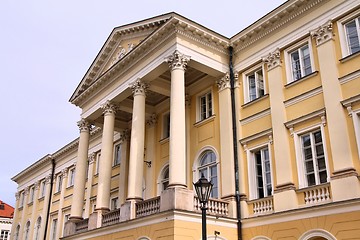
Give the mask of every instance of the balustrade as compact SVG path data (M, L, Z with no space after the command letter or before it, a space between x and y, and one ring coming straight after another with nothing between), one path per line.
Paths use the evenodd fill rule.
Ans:
M105 214L103 214L102 225L102 226L106 226L114 224L119 223L120 219L120 209L116 209L114 210L109 212Z
M206 206L207 208L206 213L210 215L224 216L228 216L229 212L229 203L225 201L217 199L209 199L209 200ZM197 196L195 196L194 199L194 211L199 212L201 212L201 205L199 200Z
M146 216L157 213L160 211L160 197L156 197L154 198L148 199L144 201L136 203L136 217L141 217Z
M88 219L84 219L81 221L76 223L76 233L79 233L84 232L88 230L88 225L89 219L87 218Z

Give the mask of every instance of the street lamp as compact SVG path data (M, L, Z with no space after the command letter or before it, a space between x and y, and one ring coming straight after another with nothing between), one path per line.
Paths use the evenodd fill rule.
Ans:
M202 174L201 178L195 183L193 183L194 186L199 200L201 204L202 216L202 240L206 240L207 239L206 228L206 217L207 203L209 199L210 194L213 186L213 184L206 179L208 178L205 178L203 174Z

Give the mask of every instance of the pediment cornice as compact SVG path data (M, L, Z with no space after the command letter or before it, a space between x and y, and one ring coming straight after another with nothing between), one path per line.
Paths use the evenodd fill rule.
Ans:
M289 22L311 10L318 5L323 2L328 0L290 0L269 13L260 19L231 38L231 43L236 53L271 34L277 30L280 29Z
M80 107L90 95L108 84L135 65L148 54L167 40L172 37L181 36L188 38L223 54L227 54L227 48L229 45L229 39L220 35L177 14L173 13L163 20L163 22L158 21L158 28L155 30L136 46L121 59L113 64L110 68L100 75L95 71L99 71L109 55L117 44L115 39L112 41L107 41L110 46L104 46L93 63L94 67L94 71L88 72L69 101ZM106 49L107 55L102 54L103 49ZM123 29L123 34L128 34L127 30Z

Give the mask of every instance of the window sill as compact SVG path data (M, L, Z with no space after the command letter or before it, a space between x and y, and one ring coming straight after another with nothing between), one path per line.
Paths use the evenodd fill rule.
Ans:
M161 144L164 144L169 142L169 137L167 137L162 139L158 142Z
M31 206L33 205L33 201L31 202L30 202L26 205Z
M294 81L290 82L284 86L286 87L284 88L288 88L293 86L308 79L317 75L318 73L318 71L315 71L301 78Z
M43 201L45 197L46 196L43 196L38 199L39 201Z
M194 125L195 127L199 127L203 125L208 123L209 122L213 121L216 115L213 115L209 117L200 121L196 122Z
M268 98L269 96L269 94L265 94L262 96L257 98L242 105L240 106L243 108L245 108L254 104L263 100L264 99Z
M69 186L65 189L69 190L67 189L72 189L74 185L70 185L72 186Z
M120 162L119 164L113 165L112 168L113 169L120 167Z
M54 196L60 195L61 191L58 191L54 193Z
M344 63L360 55L360 51L358 51L356 52L346 56L339 60L339 62Z

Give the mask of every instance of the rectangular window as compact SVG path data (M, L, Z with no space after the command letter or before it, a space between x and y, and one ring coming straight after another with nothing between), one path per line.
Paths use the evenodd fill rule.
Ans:
M24 192L21 192L20 197L20 202L19 206L20 208L23 207L24 203Z
M255 170L256 192L256 197L259 198L263 198L272 195L272 186L271 171L270 162L269 151L267 147L262 149L252 152L255 165Z
M52 223L51 232L51 240L56 240L56 235L57 223L57 219L53 219Z
M64 217L63 229L63 233L65 229L65 223L69 221L70 215L71 214L65 214Z
M292 80L295 81L308 75L312 73L312 67L310 55L310 49L308 44L305 44L297 49L292 51L289 53L290 57Z
M56 192L60 192L62 187L62 182L63 178L61 174L57 177L57 179Z
M213 109L212 98L212 94L213 93L209 92L205 94L200 96L199 99L200 117L200 121L205 119L208 118L213 115Z
M69 181L68 185L69 187L74 185L75 175L75 168L72 168L69 172Z
M165 139L169 137L170 135L170 113L168 112L163 115L163 139Z
M40 198L45 196L45 192L46 190L45 185L45 181L42 181L41 184L41 191Z
M110 205L111 209L112 210L118 209L119 204L117 196L116 198L112 198L111 201L111 207Z
M321 184L327 182L327 170L322 137L321 130L317 130L300 136L301 142L301 149L304 167L305 180L307 184L307 186L311 186Z
M248 97L247 102L251 101L264 95L265 94L264 87L264 81L262 68L251 73L246 75L247 87L248 92L247 97Z
M29 191L29 201L27 202L32 203L34 199L34 186L32 186Z
M119 165L121 162L121 144L117 144L116 146L115 144L114 151L114 161L113 166Z
M94 174L98 174L99 172L99 168L101 159L101 155L100 151L97 155L96 164L96 173Z
M8 240L9 238L9 230L1 230L0 236L0 240Z
M357 17L353 19L344 24L346 38L346 42L349 54L352 54L360 51L360 17Z

